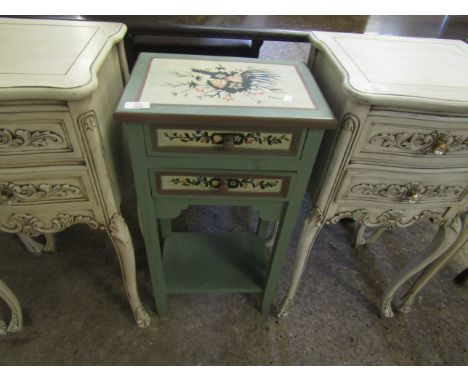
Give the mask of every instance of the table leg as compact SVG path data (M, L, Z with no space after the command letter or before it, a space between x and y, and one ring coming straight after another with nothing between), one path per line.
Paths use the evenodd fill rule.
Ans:
M379 228L377 229L367 237L366 238L364 234L367 228L364 224L359 224L359 227L356 233L354 241L354 247L356 247L360 245L371 244L375 242L382 234L385 230L384 228Z
M290 285L286 295L281 302L277 316L280 318L285 318L289 313L295 295L307 262L308 257L311 251L316 238L322 227L323 216L321 212L318 208L314 208L309 215L304 224L303 229L298 242L296 258Z
M361 224L357 223L359 224L358 230L356 232L353 246L356 247L360 245L365 245L366 243L366 239L364 236L364 232L365 234L366 226L363 224Z
M55 234L45 234L45 244L43 250L44 251L49 252L53 252L57 249L56 248Z
M401 286L413 276L422 270L445 253L448 248L453 244L459 235L461 230L461 221L459 217L457 217L449 224L447 223L440 227L430 246L429 246L418 256L407 264L387 288L382 299L381 306L381 314L386 317L393 317L393 312L391 304L395 293Z
M279 221L275 220L277 221L274 221L272 230L268 237L265 240L265 247L271 252L272 249L275 242L278 230L279 225Z
M125 288L136 322L139 327L147 327L150 323L150 318L143 306L140 300L138 293L136 279L136 271L133 244L128 227L121 215L117 213L112 216L108 229L109 234L118 256L121 268Z
M23 329L23 321L22 310L20 304L18 300L14 294L6 284L0 279L0 297L9 307L11 311L11 318L10 322L6 328L7 332L17 332Z
M29 236L22 233L17 233L17 236L23 244L27 251L35 254L40 255L42 252L44 248L44 244L40 243L34 239L35 238Z
M462 250L468 251L468 226L467 219L463 230L456 241L453 244L445 253L424 269L422 273L413 284L406 294L402 297L402 305L400 309L402 312L406 313L410 311L413 303L416 296L435 274L441 270L447 263L449 261Z
M55 240L55 234L51 233L44 234L45 240L45 244L40 243L33 238L27 235L21 233L17 233L18 238L19 238L25 247L29 252L34 253L40 255L43 251L47 252L51 252L55 251L56 247Z

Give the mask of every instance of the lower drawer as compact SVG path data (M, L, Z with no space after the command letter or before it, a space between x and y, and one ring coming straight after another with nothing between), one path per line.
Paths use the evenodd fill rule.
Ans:
M154 171L156 190L156 194L165 195L206 195L223 197L228 196L286 197L291 186L293 175L258 174L246 173L238 174L240 173L201 171L166 171Z
M47 208L32 207L34 208L14 207L0 207L0 231L10 233L21 233L34 237L43 234L54 233L59 232L75 224L84 224L93 229L104 229L103 225L104 221L103 217L96 213L96 209L90 208L70 208L70 206L56 205L52 205Z
M432 205L449 206L455 203L462 203L466 198L468 187L468 170L464 171L449 169L444 170L414 169L405 169L392 167L370 166L361 166L355 165L346 171L336 198L338 203L344 205L349 204L354 205L362 203L367 205L371 204L377 206L384 204L391 207L400 206L432 204Z
M0 205L7 206L26 206L56 203L89 202L95 202L94 194L92 190L91 182L86 169L81 166L58 167L33 167L17 169L0 169Z

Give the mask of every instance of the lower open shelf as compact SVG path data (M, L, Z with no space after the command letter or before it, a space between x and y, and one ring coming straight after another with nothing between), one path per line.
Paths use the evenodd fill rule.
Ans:
M263 291L267 270L264 241L252 233L172 233L164 240L163 265L167 293L173 294L180 293L226 292L250 293Z

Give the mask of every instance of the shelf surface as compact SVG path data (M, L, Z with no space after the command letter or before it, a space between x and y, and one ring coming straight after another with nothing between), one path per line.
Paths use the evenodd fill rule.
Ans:
M173 294L182 293L227 292L247 293L262 292L264 287L264 282L267 272L264 241L251 233L174 233L165 238L163 257L163 263L167 293Z

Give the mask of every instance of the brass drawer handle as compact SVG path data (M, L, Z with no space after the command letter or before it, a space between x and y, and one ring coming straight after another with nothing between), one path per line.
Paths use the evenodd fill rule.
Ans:
M445 140L439 137L436 141L432 149L432 152L433 154L441 156L446 155L447 151L447 144Z
M234 147L234 136L231 134L223 134L223 149L226 150L232 150Z
M221 178L220 181L219 186L218 188L219 192L224 193L228 192L229 190L228 180L224 178Z
M420 195L417 191L413 189L409 189L406 193L405 198L406 196L406 200L410 203L413 204L417 203L420 199Z

